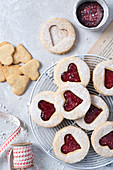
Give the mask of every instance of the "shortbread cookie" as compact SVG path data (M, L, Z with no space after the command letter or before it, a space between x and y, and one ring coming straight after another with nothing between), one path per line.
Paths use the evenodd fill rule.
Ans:
M72 49L75 43L76 37L75 31L74 28L70 22L63 18L52 18L54 19L50 19L47 23L45 23L41 30L40 38L42 42L42 43L47 50L53 53L58 54L62 54L66 53Z
M68 82L73 82L75 85L75 83L80 84L84 85L82 86L87 86L88 82L89 84L90 76L90 70L87 64L81 59L77 57L65 57L65 58L60 60L54 68L54 83L58 85L56 86L60 86L66 84Z
M87 89L83 86L79 84L67 83L63 86L62 86L56 91L55 96L55 102L56 111L67 119L77 119L83 117L88 110L90 106L91 102L90 95Z
M87 154L89 150L90 145L88 136L87 135L84 131L77 127L71 126L67 126L69 127L65 127L57 132L54 138L53 143L53 149L55 154L58 158L64 162L71 163L75 163L81 161Z
M7 44L11 44L9 42L3 41L4 42L0 43L0 47L1 47Z
M39 65L40 65L38 61L34 59L33 59L29 61L24 65L20 68L20 70L21 72L32 80L37 80L39 76L39 72L38 71Z
M10 44L7 42L2 42L0 45L0 62L5 65L11 65L13 61L12 54L13 56L14 50L14 46Z
M9 77L14 74L19 75L21 75L22 74L20 70L18 69L22 66L18 65L13 65L9 66L3 66L2 69L3 67L3 72L7 81L8 78Z
M10 86L12 86L13 90L13 92L17 95L22 95L26 89L29 79L28 77L20 75L17 75L13 74L13 75L7 78L7 81Z
M100 93L106 96L112 96L113 94L113 60L106 60L108 61L104 61L98 64L94 70L93 73L93 81L95 89Z
M109 122L106 122L97 127L93 132L91 138L92 145L95 151L100 155L106 157L113 157L113 122L107 121Z
M13 56L13 62L14 64L23 63L25 64L26 63L30 60L31 60L31 56L29 52L21 45L23 44L19 44L16 48L15 52Z
M0 62L0 82L4 82L5 80L5 76L3 72L2 65Z
M76 123L82 128L88 130L94 130L96 127L104 122L106 122L109 115L109 110L107 105L102 98L95 95L91 95L91 105L89 109L83 118L76 120Z
M53 127L58 125L63 120L63 116L62 116L57 112L56 111L56 107L55 109L53 98L54 100L54 92L49 91L45 91L45 92L40 93L36 96L35 97L32 102L30 106L30 112L32 120L36 122L39 126L48 127Z

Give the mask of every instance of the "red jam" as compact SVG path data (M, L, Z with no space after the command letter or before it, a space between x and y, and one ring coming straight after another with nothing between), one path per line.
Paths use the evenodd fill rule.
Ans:
M55 111L55 109L54 105L50 103L43 100L41 100L38 104L39 109L41 109L42 113L41 111L41 116L42 120L47 121L48 121Z
M105 83L104 83L106 88L109 89L113 87L113 71L106 69L105 70Z
M66 91L64 94L65 101L64 106L65 111L70 111L74 109L76 107L84 101L78 97L73 93L70 91Z
M102 146L107 146L111 149L113 149L113 131L111 131L111 132L104 136L99 140L99 144Z
M95 106L91 104L90 108L89 109L84 118L85 122L88 124L92 123L102 111L102 109L98 108Z
M77 66L73 63L71 63L71 65L70 63L66 72L62 73L61 78L63 82L68 82L66 81L75 82L81 82L77 68Z
M93 1L88 1L83 3L78 7L77 11L77 15L78 19L82 25L86 26L87 27L97 27L102 20L104 15L104 11L103 7L97 2L95 1L91 2Z
M66 136L65 134L64 140L65 144L63 146L62 144L61 151L62 153L66 154L70 152L72 152L76 150L81 149L80 145L79 145L71 134L67 134Z

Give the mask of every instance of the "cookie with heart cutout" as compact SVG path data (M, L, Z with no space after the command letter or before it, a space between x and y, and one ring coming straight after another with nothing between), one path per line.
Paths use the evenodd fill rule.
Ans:
M18 44L18 45L15 50L15 52L13 56L13 64L24 63L24 64L28 62L30 59L31 61L31 56L29 52L26 50L22 44Z
M14 50L14 46L9 43L5 41L1 43L0 44L0 62L5 65L11 65L13 63L13 59L12 55L13 55L15 48Z
M95 68L93 72L93 83L96 90L96 91L105 96L112 96L113 94L113 60L106 60L108 61L104 61L98 64Z
M32 80L37 80L39 76L39 72L38 71L39 65L40 65L38 61L34 59L33 59L29 61L21 67L20 66L20 70L21 72Z
M98 154L104 157L113 157L113 122L108 121L104 123L103 123L96 128L95 129L92 134L91 138L91 142L94 149Z
M57 112L55 107L54 104L54 92L49 91L45 91L45 92L40 93L36 96L35 96L30 105L30 114L33 121L40 126L45 127L54 127L61 123L63 119L63 116L62 116Z
M59 88L62 85L66 84L68 82L72 82L73 84L77 83L78 84L82 84L83 86L87 86L89 82L90 78L90 70L87 64L81 59L77 57L73 57L75 56L71 57L66 57L60 60L54 68L54 82Z
M109 114L109 110L107 105L104 100L100 97L95 95L91 95L91 105L89 109L83 118L81 118L74 121L82 128L88 130L93 130L99 125L107 121Z
M80 84L66 83L66 84L58 88L56 92L55 93L54 103L56 108L56 111L60 114L65 118L68 119L72 119L74 120L80 118L84 116L88 110L91 104L91 102L90 95L88 91L85 87Z
M45 23L41 30L40 37L42 43L47 50L53 53L58 54L62 54L66 53L72 49L75 43L76 37L75 30L71 23L65 19L63 18L52 18L54 19L50 19L47 23Z
M87 154L89 150L90 144L89 139L87 135L84 131L77 127L72 126L68 126L59 130L55 135L53 142L53 149L55 154L58 158L64 162L71 163L75 163L81 161Z
M28 83L29 82L29 78L26 76L13 74L14 75L12 75L6 79L8 80L7 81L10 86L12 86L12 87L14 94L18 95L22 95L25 91Z

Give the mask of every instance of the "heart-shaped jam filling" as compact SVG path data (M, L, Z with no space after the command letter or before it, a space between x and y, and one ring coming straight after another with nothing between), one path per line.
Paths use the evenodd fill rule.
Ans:
M64 96L65 100L64 107L65 111L70 111L74 109L76 107L84 101L81 99L73 93L72 92L68 90L69 91L65 91Z
M81 82L78 71L77 67L74 63L70 63L66 72L62 73L61 78L63 82L68 82L66 81L75 82Z
M102 109L95 106L91 104L91 105L84 118L85 122L88 124L92 123L102 111Z
M101 21L103 18L104 14L104 10L102 6L97 2L95 1L91 1L90 3L90 0L88 1L83 3L78 7L77 11L77 15L78 19L80 22L82 24L87 27L94 27L98 26Z
M55 111L56 110L54 106L54 104L48 102L43 100L41 100L38 104L39 109L42 111L41 114L41 116L42 120L47 121L48 121Z
M79 145L71 134L67 134L66 136L65 134L64 140L65 144L63 146L62 144L61 151L62 153L67 154L70 152L72 152L76 150L81 149L80 145Z
M102 146L107 146L111 149L113 149L113 131L111 131L111 132L104 136L99 140L99 144Z
M105 80L104 84L105 82L105 86L108 90L109 89L113 87L113 71L106 69L105 70Z
M58 29L60 28L56 25L52 25L49 29L50 36L51 40L52 46L54 46L61 42L64 38L68 37L69 34L67 30L65 29Z

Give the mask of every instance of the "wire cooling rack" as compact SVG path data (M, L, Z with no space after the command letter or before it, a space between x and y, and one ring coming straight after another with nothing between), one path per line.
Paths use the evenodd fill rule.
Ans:
M37 141L46 153L50 155L52 157L56 159L66 165L72 168L85 169L93 169L101 167L109 164L113 162L113 158L107 158L100 156L93 150L92 146L91 146L87 156L81 161L77 163L73 164L64 163L58 159L55 155L52 147L52 143L56 132L62 128L69 125L77 126L75 122L71 120L68 120L64 119L64 121L56 127L52 128L46 128L40 127L33 122L30 116L30 122L33 133L35 136L37 140ZM57 87L54 83L53 75L54 73L54 66L57 64L54 64L45 71L42 74L37 81L32 91L28 105L28 107L35 95L36 95L40 92L45 91L56 91ZM92 72L96 65L101 62L107 60L107 58L95 55L76 55L76 57L78 57L82 59L87 63L90 68L91 72L91 80L92 78ZM109 120L113 120L113 97L106 97L102 95L97 93L94 88L93 85L92 81L90 81L87 87L87 88L91 94L94 94L100 96L107 104L109 108L110 116L109 115ZM90 139L92 132L93 131L88 131L86 129L85 131L88 135Z

